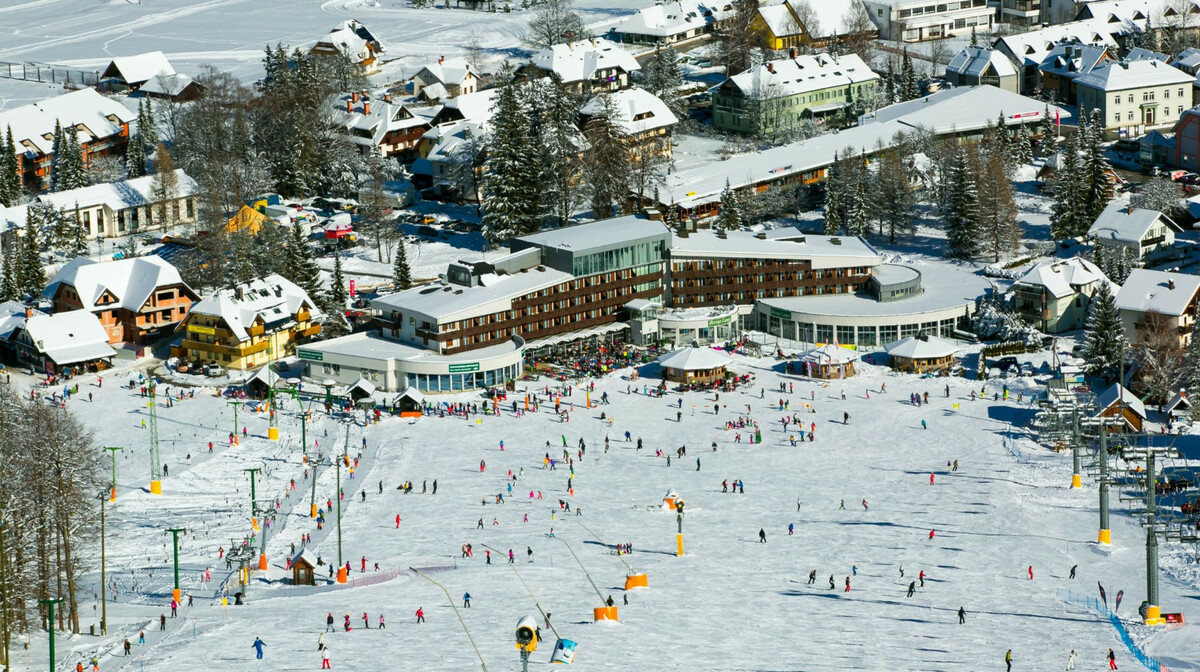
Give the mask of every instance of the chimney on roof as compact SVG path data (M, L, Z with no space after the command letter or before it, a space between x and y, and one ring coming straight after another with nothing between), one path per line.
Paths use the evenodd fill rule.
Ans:
M351 100L347 100L346 105L346 109L347 113L349 113L353 111L353 101Z
M1132 214L1134 207L1131 201L1127 205L1126 210L1126 214Z
M1175 288L1175 284L1173 279L1168 279L1168 281L1167 285L1169 290L1174 290Z
M775 74L775 70L774 66L772 62L768 62L767 65L768 70L771 74Z
M444 55L438 57L438 64L440 65L444 63Z
M351 95L351 102L353 103L357 103L358 101L359 96L358 92L352 92Z
M385 103L391 103L392 99L391 94L385 94L383 98Z
M370 115L370 103L365 101L363 107L364 111L364 115Z
M32 317L32 308L28 306L27 306L25 310L25 316L27 319Z
M792 47L790 48L789 49L789 58L794 59L798 57L798 50L796 47Z

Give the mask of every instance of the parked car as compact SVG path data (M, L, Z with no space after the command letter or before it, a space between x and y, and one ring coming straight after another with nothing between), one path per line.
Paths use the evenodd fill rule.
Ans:
M216 363L209 363L204 369L204 373L209 377L220 377L226 375L226 370Z
M1025 362L1020 365L1020 376L1032 377L1034 374L1034 368L1031 362Z
M1006 356L999 359L995 365L996 368L1003 372L1007 371L1010 367L1015 367L1019 368L1020 365L1016 357L1012 356Z

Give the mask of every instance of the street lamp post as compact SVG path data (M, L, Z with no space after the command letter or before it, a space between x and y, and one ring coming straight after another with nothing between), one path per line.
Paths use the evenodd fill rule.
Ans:
M116 451L123 450L123 447L109 446L105 446L103 449L110 452L112 464L112 476L110 497L111 501L116 501L117 486L116 475L116 466L115 457Z
M167 531L171 533L173 538L173 558L174 580L173 597L176 603L181 602L181 592L179 578L178 534L187 532L185 528L169 528Z
M55 658L55 630L54 619L55 605L62 603L62 598L38 599L39 604L46 605L48 612L47 628L49 635L49 653L50 671L54 672L56 663Z

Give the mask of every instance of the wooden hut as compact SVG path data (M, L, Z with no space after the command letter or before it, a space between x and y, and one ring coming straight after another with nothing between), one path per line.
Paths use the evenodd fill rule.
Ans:
M658 362L662 366L664 380L686 384L711 384L725 379L728 365L732 360L724 352L706 347L686 348L669 353L659 358Z
M418 418L422 416L423 412L423 404L424 396L411 385L393 399L393 404L399 412L400 417Z
M801 372L808 377L823 379L838 379L850 377L855 375L855 362L858 354L830 343L804 353L799 359Z
M259 369L246 383L248 393L252 398L259 399L264 399L268 397L270 388L274 388L280 379L279 375L271 370L269 364Z
M1115 383L1095 398L1096 410L1092 417L1121 418L1124 422L1109 426L1109 431L1123 433L1128 432L1141 433L1146 419L1146 411L1143 402L1130 391L1119 384Z
M371 397L376 392L376 386L372 383L364 378L360 377L346 389L346 393L352 402L357 403L362 400Z
M890 357L890 366L897 371L919 373L948 369L954 364L954 357L959 347L954 343L932 336L921 337L908 337L885 345L884 347Z
M289 564L292 574L293 585L315 585L315 579L316 561L311 552L305 547L292 557Z

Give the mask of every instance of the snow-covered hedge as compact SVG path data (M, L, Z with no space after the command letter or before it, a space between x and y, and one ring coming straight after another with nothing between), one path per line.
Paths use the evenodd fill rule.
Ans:
M1039 347L1042 335L1035 329L1023 323L1018 317L994 302L985 301L980 306L973 319L974 331L982 341L1001 341L1005 342L1020 341L1031 347Z

